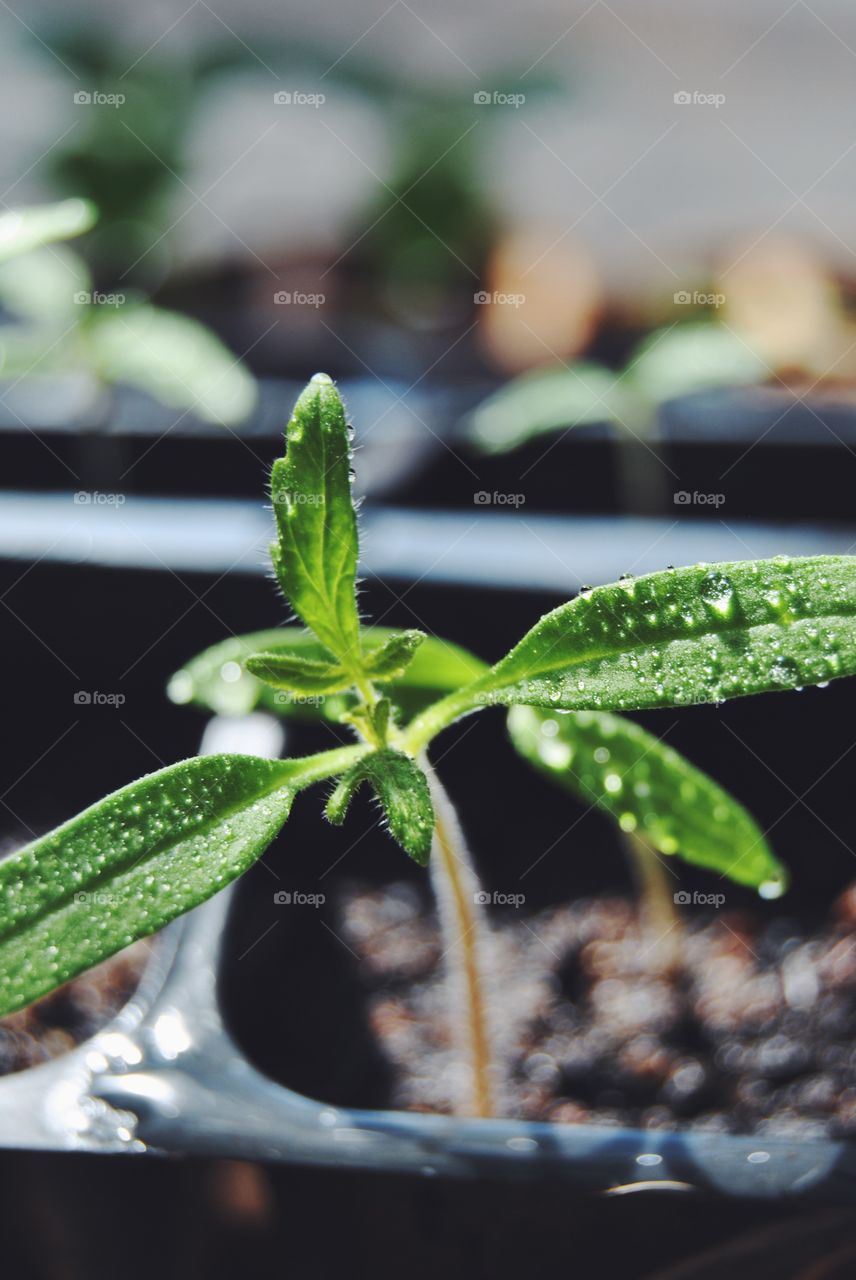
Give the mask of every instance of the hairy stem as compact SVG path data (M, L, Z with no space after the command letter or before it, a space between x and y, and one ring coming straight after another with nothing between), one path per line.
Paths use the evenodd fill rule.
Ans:
M414 718L401 734L401 744L404 749L415 755L422 753L433 737L456 720L461 715L475 709L472 702L471 692L472 686L466 686L462 689L456 690L432 704Z
M435 814L435 828L431 862L432 878L437 902L451 997L453 1024L470 1067L470 1095L466 1113L485 1118L496 1114L495 1079L496 1075L486 985L483 969L486 926L480 907L481 894L480 885L469 856L454 808L425 754L419 760L429 780Z
M659 966L666 971L674 972L682 968L681 947L682 931L680 915L675 906L673 883L669 881L659 857L646 841L629 832L625 838L640 896L640 914L643 925L651 938L650 948Z

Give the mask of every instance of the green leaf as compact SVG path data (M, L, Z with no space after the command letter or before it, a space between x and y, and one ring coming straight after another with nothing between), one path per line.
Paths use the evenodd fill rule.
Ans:
M223 715L243 715L259 706L281 715L337 720L354 700L344 695L321 696L311 702L288 699L245 670L244 663L255 652L278 653L282 651L322 662L331 659L328 650L301 628L292 626L272 629L229 639L201 652L173 676L168 685L168 696L178 704L191 703ZM404 713L414 713L449 691L468 685L487 668L484 663L458 646L429 635L420 645L402 675L388 678L387 691ZM371 666L375 652L394 642L402 633L386 627L362 627L360 636L367 666Z
M541 434L587 424L605 423L626 412L616 373L604 366L586 362L570 365L527 373L513 380L482 402L469 417L469 429L476 442L489 452L510 450Z
M373 680L383 682L397 679L404 675L419 648L427 638L424 632L416 630L408 630L403 632L396 633L366 656L364 667L366 672Z
M787 872L773 854L761 830L743 806L685 758L638 725L612 713L588 711L556 715L544 710L522 706L511 709L507 722L513 745L526 760L584 801L610 814L625 832L635 832L663 854L680 856L687 862L724 874L734 881L757 889L766 897L778 896L787 884Z
M95 365L105 379L136 386L168 405L187 410L203 420L228 426L242 422L254 407L257 393L254 377L209 329L192 318L142 304L129 304L113 307L89 307L85 335Z
M420 866L428 864L433 836L434 814L428 783L423 772L412 758L399 751L385 749L368 754L340 779L328 802L327 815L330 821L338 825L343 822L354 793L363 782L369 782L378 797L388 820L391 835Z
M360 701L343 712L339 718L340 722L349 724L354 727L360 736L377 747L387 743L390 730L395 722L392 705L388 698L383 697L373 704Z
M105 798L50 833L20 849L0 863L0 1016L23 1006L208 898L250 866L270 843L286 819L297 789L328 774L320 757L291 761L273 761L238 755L217 755L188 760L153 773ZM326 754L347 760L340 752Z
M769 376L769 370L760 357L734 333L722 325L710 322L678 325L671 332L654 334L643 343L622 377L621 386L624 393L635 394L652 404L660 404L683 395L717 387L764 382Z
M351 453L350 434L341 397L327 374L316 374L298 399L286 433L287 449L285 458L277 459L272 470L271 493L280 541L273 551L274 567L283 590L292 607L326 647L352 671L361 671L360 631L355 588L358 547L356 515L351 492Z
M626 369L619 375L605 366L585 361L524 374L505 385L482 402L469 417L468 428L475 441L490 453L510 450L540 435L581 425L611 422L621 425L647 419L652 409L669 400L690 393L720 387L764 382L770 374L763 361L739 336L717 323L685 323L653 334L638 347Z
M326 694L339 692L352 686L352 679L339 663L325 662L283 649L275 652L250 654L244 664L247 671L274 689L285 690L297 693L313 693Z
M54 204L9 211L0 215L0 262L50 243L83 234L93 226L97 218L95 207L88 200L70 199Z
M57 330L57 336L67 330L71 322L80 320L86 308L80 301L91 296L92 281L85 262L79 255L64 245L54 245L0 262L0 299L4 310L27 323L27 328L16 324L14 333L9 333L10 326L3 325L3 339L17 337L22 348L27 337L33 342L46 331ZM45 367L43 360L48 361L48 368L55 367L54 350L44 351L36 369L41 374ZM74 359L79 369L79 350L74 342ZM66 354L60 341L60 355Z
M250 654L243 663L247 671L273 688L301 693L332 694L351 688L354 683L353 676L339 663L317 659L279 646L275 651ZM363 658L363 672L372 680L387 681L399 678L411 663L416 651L425 638L425 633L414 630L394 634Z
M744 695L822 683L856 671L856 556L820 556L807 558L728 563L671 570L594 589L544 616L507 656L455 700L460 707L494 703L539 705L567 709L638 709L720 701Z

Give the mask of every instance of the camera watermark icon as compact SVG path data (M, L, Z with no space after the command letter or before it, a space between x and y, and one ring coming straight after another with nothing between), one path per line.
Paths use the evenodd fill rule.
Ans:
M713 306L716 310L725 303L726 297L723 293L681 290L674 293L673 300L676 305Z
M676 491L673 495L673 504L681 506L697 505L702 506L712 506L718 509L725 501L725 495L721 493L705 493L697 491Z
M79 690L74 693L73 700L75 705L82 706L111 706L115 708L123 706L126 700L126 695L119 693L108 693L97 691Z
M473 300L476 305L503 305L512 306L516 308L522 306L526 300L526 296L521 293L510 293L499 291L493 291L479 290L474 293Z
M473 495L473 501L475 505L480 506L495 505L500 506L521 507L525 502L525 495L517 493L504 493L496 491L491 492L485 491L476 491Z
M496 905L503 906L509 906L519 909L525 904L525 895L521 893L507 893L499 891L479 891L473 894L473 903L478 906Z
M126 495L117 493L107 493L100 491L76 491L73 496L74 505L87 505L120 507L126 502Z
M109 906L118 907L121 903L121 898L117 895L101 891L88 892L80 891L74 894L74 902L79 905L98 906Z
M317 109L326 103L326 94L318 92L306 92L298 90L286 91L281 90L273 93L273 101L276 106L309 106Z
M77 291L73 296L73 302L77 305L93 305L118 307L124 305L126 301L126 295L122 293L104 293L97 290L93 291Z
M74 105L108 106L117 109L126 103L126 96L121 93L107 93L96 90L91 91L79 90L74 93L73 98Z
M707 93L696 90L694 91L678 91L673 94L673 101L675 105L713 106L717 110L725 103L726 99L725 95L720 93Z
M324 905L326 901L326 895L322 893L305 893L298 891L290 891L281 890L273 892L273 900L276 905L309 906L317 908Z
M317 309L324 305L327 297L322 293L308 293L297 291L277 291L273 298L275 305L286 305L309 306Z
M517 92L513 93L499 90L484 90L473 92L473 103L478 106L486 106L490 105L507 106L518 109L525 104L526 98L525 94Z
M726 899L723 893L705 893L697 891L691 892L682 890L674 893L673 898L675 905L684 906L690 905L711 906L717 909L724 905Z

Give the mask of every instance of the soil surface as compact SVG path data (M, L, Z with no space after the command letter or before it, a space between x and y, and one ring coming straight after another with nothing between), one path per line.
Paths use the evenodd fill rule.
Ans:
M67 1052L87 1039L111 1020L135 992L151 949L145 942L138 942L30 1006L0 1020L0 1075L11 1074L39 1064Z
M589 899L528 916L513 911L492 917L487 960L500 1049L509 1065L502 1113L530 1120L786 1135L856 1135L856 885L838 899L826 920L814 932L792 920L760 921L751 914L719 911L682 915L675 968L668 968L669 954L641 922L635 905L623 899ZM433 913L410 884L380 890L353 890L342 902L342 937L359 958L373 1029L393 1069L393 1107L448 1112L462 1088L462 1067L451 1041L443 979L442 947Z

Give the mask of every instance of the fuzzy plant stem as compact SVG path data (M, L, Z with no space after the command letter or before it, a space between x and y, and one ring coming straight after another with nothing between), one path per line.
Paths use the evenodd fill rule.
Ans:
M435 827L430 864L443 941L454 1033L470 1069L470 1086L467 1106L459 1108L466 1113L484 1118L495 1115L497 1106L496 1090L497 1076L490 1016L488 987L485 977L485 954L488 929L481 906L482 895L481 886L472 864L454 807L423 752L420 762L428 778L435 812Z
M661 514L670 502L664 481L664 469L657 455L660 437L657 407L639 408L630 420L625 417L626 430L621 430L616 434L615 443L618 490L623 509L628 512L639 512L647 514Z
M625 838L640 897L640 914L643 926L651 939L650 948L659 967L668 972L676 972L682 965L681 951L682 931L680 914L675 905L673 885L678 881L670 881L658 856L646 841L629 832Z

